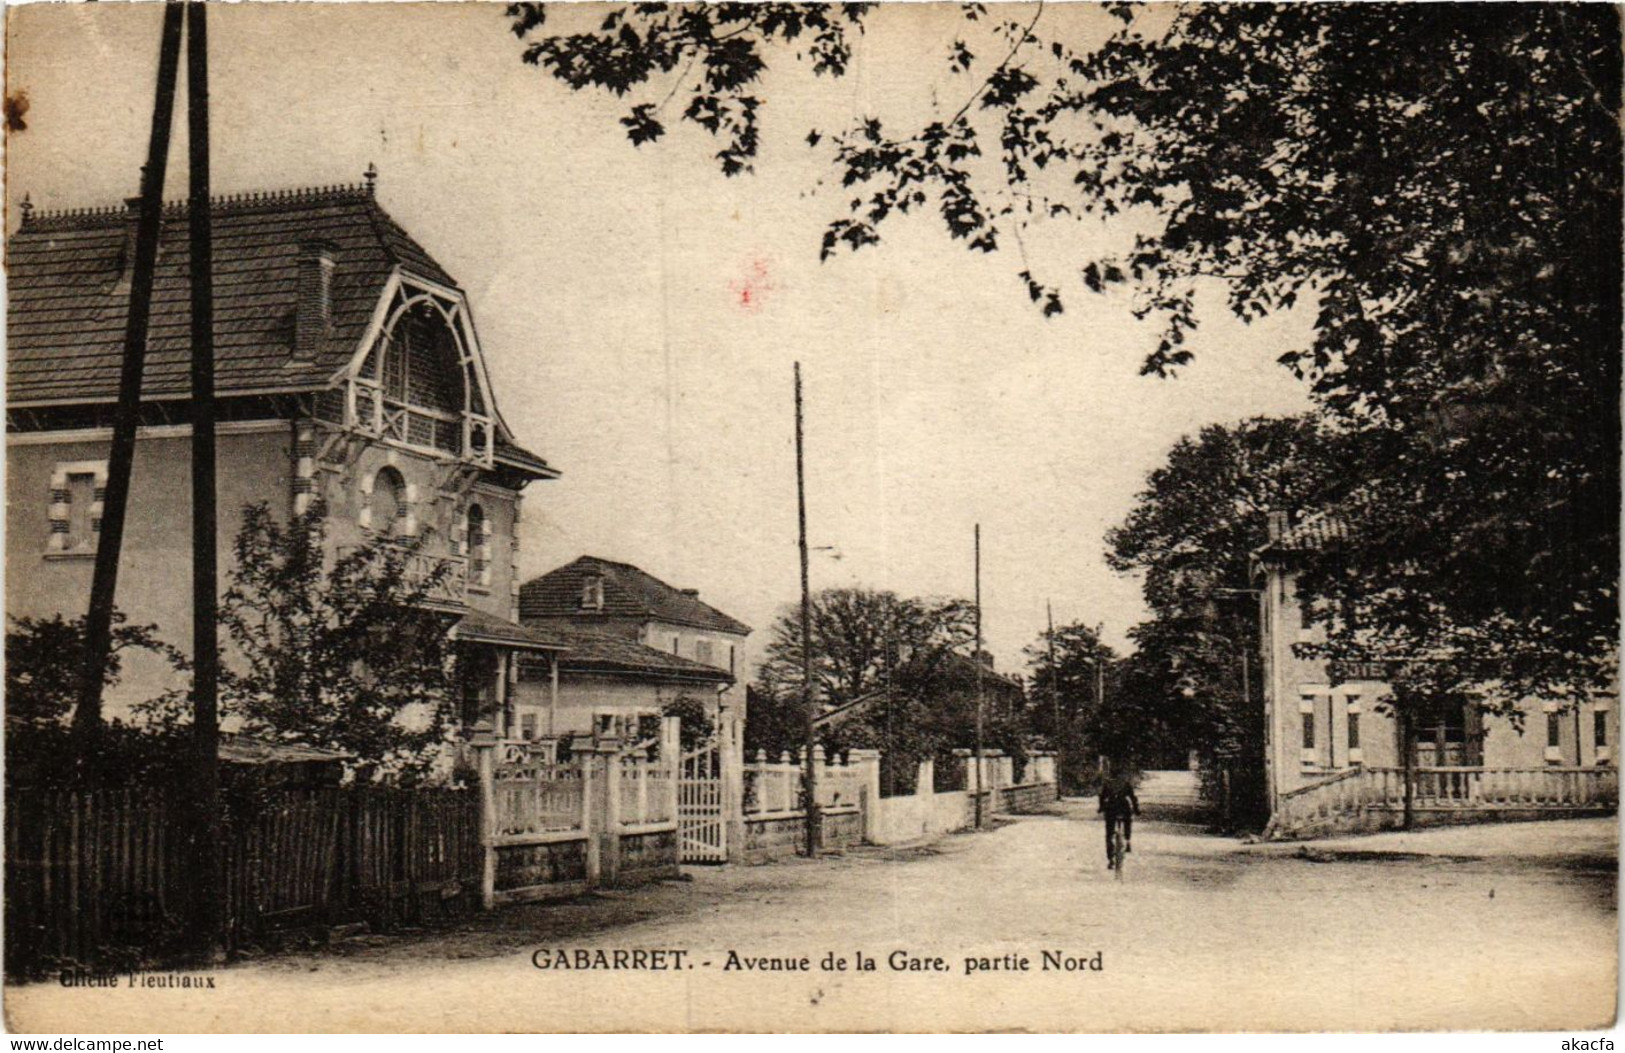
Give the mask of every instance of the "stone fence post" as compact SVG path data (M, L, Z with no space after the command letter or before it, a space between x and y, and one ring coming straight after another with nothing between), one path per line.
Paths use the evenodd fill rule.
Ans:
M851 767L859 769L861 773L859 799L862 821L863 840L868 843L873 843L877 832L881 794L880 751L876 749L853 748L849 751L848 760Z
M744 770L743 727L735 711L726 711L725 718L718 721L717 732L722 798L722 815L727 862L741 864L744 860Z
M583 792L586 800L584 829L586 852L587 884L592 887L602 884L613 884L619 872L620 842L620 781L618 740L607 740L577 747L576 752L582 766Z
M665 813L671 816L673 821L677 820L679 803L679 782L681 775L682 755L680 733L680 718L673 716L662 717L659 745L660 758L667 777L667 797Z
M496 848L495 841L497 826L494 780L496 738L488 721L480 721L474 728L468 743L475 752L479 781L481 823L482 867L480 901L483 910L491 910L494 904L496 864Z

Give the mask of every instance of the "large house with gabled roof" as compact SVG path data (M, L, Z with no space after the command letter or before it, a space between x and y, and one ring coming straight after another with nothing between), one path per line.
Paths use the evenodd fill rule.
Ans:
M527 486L559 474L519 441L501 415L466 296L456 280L381 207L370 167L364 184L220 197L212 201L221 568L228 571L242 507L261 500L285 515L301 514L319 499L326 512L329 542L339 550L378 535L413 539L418 569L447 568L433 598L464 654L466 717L501 717L523 653L548 662L564 649L560 640L518 622L518 553L521 498ZM79 615L86 607L97 540L133 264L137 201L121 207L41 213L24 206L21 226L8 239L6 608L9 616ZM117 602L132 621L156 623L165 639L180 647L190 640L190 591L175 586L189 567L189 299L187 206L175 203L163 212L141 412ZM168 671L129 666L123 687L130 702L158 692Z

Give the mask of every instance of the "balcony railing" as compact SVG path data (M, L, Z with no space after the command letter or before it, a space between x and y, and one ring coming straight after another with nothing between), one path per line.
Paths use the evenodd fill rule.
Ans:
M427 594L427 599L432 602L462 605L466 603L469 583L468 563L465 557L414 552L408 555L404 570L405 579L415 587L432 581ZM446 568L437 580L433 580L441 567Z
M440 566L446 568L437 581L429 585L425 599L429 604L460 606L466 605L469 582L468 560L463 556L420 552L406 552L402 576L408 585L418 587L431 582ZM339 546L337 554L341 559L355 552L356 546Z

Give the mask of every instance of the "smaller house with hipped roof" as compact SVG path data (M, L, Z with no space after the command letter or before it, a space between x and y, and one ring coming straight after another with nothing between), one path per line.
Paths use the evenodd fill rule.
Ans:
M522 584L519 593L520 622L558 640L567 648L554 662L522 661L516 699L518 728L534 727L534 738L584 732L609 719L653 716L681 697L700 701L715 725L742 729L745 691L740 685L750 627L700 600L697 590L674 587L631 564L585 556ZM543 679L557 676L557 685L543 685Z

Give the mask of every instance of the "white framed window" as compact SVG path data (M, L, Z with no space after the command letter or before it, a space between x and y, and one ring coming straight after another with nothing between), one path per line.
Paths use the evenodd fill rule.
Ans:
M602 610L604 605L604 598L603 579L601 575L590 575L583 580L579 604L583 610Z
M1563 760L1561 734L1561 716L1557 702L1545 702L1542 707L1545 715L1546 729L1546 740L1544 759L1549 764L1561 764Z
M99 540L107 480L107 463L103 461L78 461L56 463L51 477L48 533L46 549L48 555L73 556L94 555Z
M1593 739L1595 763L1601 765L1611 763L1613 745L1609 725L1612 706L1611 699L1605 697L1592 701Z
M1350 765L1363 765L1363 751L1361 735L1361 721L1363 710L1361 695L1351 694L1346 696L1346 713L1348 761Z

